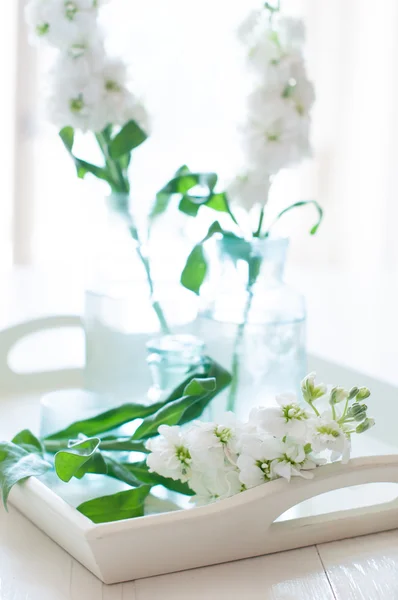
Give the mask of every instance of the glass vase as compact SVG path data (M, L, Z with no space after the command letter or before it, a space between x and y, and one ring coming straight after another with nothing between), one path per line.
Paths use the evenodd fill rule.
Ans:
M200 308L195 330L197 335L204 340L209 354L231 372L233 379L231 386L215 402L217 416L226 410L232 410L241 418L247 419L252 407L274 404L275 395L286 392L299 393L300 383L306 372L305 326L306 314L304 298L284 283L283 277L288 245L288 239L255 239L250 242L232 237L219 240L212 240L206 244L206 251L209 268L207 280L202 286Z
M86 344L85 388L107 398L108 404L118 404L127 401L144 401L151 379L146 360L146 343L157 334L184 333L197 315L197 308L191 296L178 282L168 278L166 258L161 278L154 279L148 245L138 240L138 234L128 209L128 199L123 196L113 196L107 199L106 209L99 214L94 228L96 233L85 296L84 324Z

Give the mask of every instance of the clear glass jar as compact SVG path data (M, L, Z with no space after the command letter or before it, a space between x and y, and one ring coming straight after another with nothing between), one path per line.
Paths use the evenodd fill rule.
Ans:
M247 418L252 406L272 404L276 394L286 392L299 392L300 383L306 372L305 324L306 314L305 299L282 281L288 245L288 239L256 239L250 242L231 237L209 241L206 249L209 268L208 278L202 287L199 316L196 323L195 332L205 343L210 355L233 374L233 383L216 401L218 414L223 410L233 410L242 418Z
M164 336L150 340L147 345L147 361L152 378L152 384L148 391L147 398L149 402L158 402L164 399L188 377L189 372L195 371L200 374L203 370L204 360L204 342L192 335L182 334Z
M99 211L94 228L95 236L85 296L84 324L86 343L85 387L89 390L108 397L116 404L126 401L144 401L150 382L150 375L146 362L146 343L158 333L184 333L197 315L197 307L190 293L183 289L179 282L168 279L168 264L170 260L170 248L165 249L165 260L162 277L154 280L150 262L148 246L137 241L135 228L128 209L128 199L123 196L108 197L106 210ZM167 322L168 328L161 327L161 318Z

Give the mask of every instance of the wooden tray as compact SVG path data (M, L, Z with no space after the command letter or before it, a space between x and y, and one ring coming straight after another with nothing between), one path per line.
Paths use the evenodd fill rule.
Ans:
M398 499L374 506L279 522L274 522L287 510L306 500L333 490L375 482L398 483L398 455L352 459L348 465L336 463L318 468L314 480L294 479L291 483L281 480L274 481L208 506L155 515L112 523L95 525L63 500L41 482L34 478L14 487L9 500L13 505L102 581L109 584L226 562L366 534L392 529L398 526Z

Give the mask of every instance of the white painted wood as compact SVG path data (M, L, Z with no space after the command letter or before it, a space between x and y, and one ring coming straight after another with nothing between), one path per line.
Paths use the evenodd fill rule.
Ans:
M336 489L373 482L398 482L398 455L354 459L347 465L336 463L318 468L313 480L294 479L291 483L281 480L273 481L223 501L195 509L148 516L119 522L94 525L40 482L33 478L11 490L10 500L16 507L92 572L106 583L114 583L236 560L353 536L391 529L398 523L398 500L381 505L274 523L278 517L293 506L314 496Z
M318 549L320 557L326 570L333 589L336 600L393 600L398 598L398 530L389 532L320 545Z
M306 600L314 599L333 600L333 595L315 548L307 548L300 551L296 550L285 553L225 564L215 567L210 567L142 580L136 582L136 600L163 600L167 598L175 600ZM131 597L125 594L126 599Z
M81 321L79 317L65 315L36 319L15 325L0 332L0 395L9 395L21 394L38 390L43 391L66 387L78 387L82 380L82 369L64 369L31 373L17 373L12 370L9 363L10 353L17 343L32 334L46 330L59 329L66 327L81 327Z

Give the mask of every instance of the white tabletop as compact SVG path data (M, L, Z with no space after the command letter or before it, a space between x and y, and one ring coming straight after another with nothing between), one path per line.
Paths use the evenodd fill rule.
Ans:
M398 599L398 532L394 531L361 538L348 540L212 567L203 568L109 587L105 586L15 510L11 507L8 514L0 507L0 600L187 600L266 600L307 600ZM78 287L73 291L63 276L49 279L43 274L22 271L0 279L0 327L4 328L28 318L60 313L80 313L82 299ZM38 394L1 399L0 438L7 439L28 422L30 427L36 429L38 417ZM353 350L355 342L348 334L344 343L339 342L341 360L350 366L364 372L370 359L364 343L360 361ZM320 354L329 359L332 345L336 350L336 330L328 323L323 330L323 335L314 327L310 333L310 343L314 351L324 341ZM381 318L378 312L361 304L362 308L358 321L343 320L343 324L360 332L364 322L373 335L377 328L364 317L374 312L376 321ZM70 366L82 364L82 347L79 355L60 355L55 359L52 354L44 351L46 361L65 362ZM336 293L336 304L330 310L330 322L337 313L344 314L344 302ZM32 339L30 355L38 364L44 359L36 349L44 345ZM310 308L315 306L312 321L316 319L316 306L322 302L320 291L309 300ZM325 295L336 288L331 279L322 289ZM350 369L342 369L342 378L349 377ZM376 350L377 355L382 362L382 351ZM76 347L82 342L77 333ZM384 380L392 382L389 374Z

